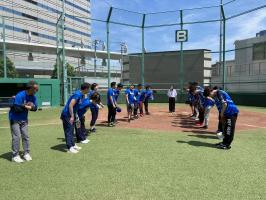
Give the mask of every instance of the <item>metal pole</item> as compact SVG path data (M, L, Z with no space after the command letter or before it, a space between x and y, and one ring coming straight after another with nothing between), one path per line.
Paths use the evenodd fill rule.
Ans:
M219 65L218 63L219 69L219 77L221 73L222 59L222 50L223 46L222 42L223 44L222 32L223 28L222 15L222 11L220 8L220 21L221 19L220 24L220 37L219 52ZM223 0L220 0L220 5L223 5Z
M111 82L111 78L110 63L111 56L110 53L110 43L109 39L110 41L109 35L110 37L110 20L112 13L112 9L114 8L110 7L109 13L108 15L106 27L107 29L107 48L108 60L107 64L108 68L108 86L106 87L109 87Z
M68 85L67 72L67 68L65 60L65 44L64 35L65 23L64 25L65 19L65 0L61 1L63 2L63 6L62 19L62 55L63 59L62 57L63 69L63 73L64 77L63 75L64 92L64 103L66 103L68 98Z
M123 47L123 43L121 43L121 69L120 80L121 78L120 82L123 82L123 49L124 51Z
M97 65L96 67L97 63L96 56L97 44L97 40L95 40L94 43L94 54L95 52L94 59L94 78L96 78L96 69Z
M57 50L56 48L57 56L56 62L57 74L57 79L60 80L60 59L59 55L60 57L59 52L60 54L59 45L60 40L59 35L59 27L58 27L60 23L61 17L62 16L60 16L57 22L56 27L56 40Z
M145 23L146 15L144 14L143 13L142 29L142 56L141 71L141 82L144 87L145 84Z
M4 78L7 78L7 65L6 54L7 56L6 51L6 45L5 34L6 36L5 31L5 17L2 17L2 26L3 34L2 32L3 44L3 63L4 67L3 65L4 69Z
M183 91L183 88L182 90L184 82L183 77L183 71L184 63L183 56L184 58L183 53L183 42L181 42L180 45L180 71L179 69L180 73L179 71L180 87L180 93L184 92ZM183 10L180 10L180 25L182 31L183 29Z
M226 43L225 45L226 39L226 20L224 10L223 5L221 5L221 11L223 19L223 54L222 58L223 62L222 60L223 64L223 78L222 83L224 91L226 88L226 63L225 58L226 60L225 55L226 57L225 53L226 49L225 50L226 46Z

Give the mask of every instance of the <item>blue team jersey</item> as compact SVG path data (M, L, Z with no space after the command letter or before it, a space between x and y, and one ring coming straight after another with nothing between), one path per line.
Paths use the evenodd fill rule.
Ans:
M136 103L140 102L141 92L140 90L136 89L134 91L135 101Z
M16 95L14 100L13 101L14 106L19 106L24 107L24 105L30 102L34 104L35 110L36 110L38 105L37 104L37 100L36 96L32 95L27 95L26 91L21 91ZM15 110L14 109L10 109L9 114L9 120L20 121L27 121L28 119L28 110L26 109L24 109L20 112L15 112Z
M145 93L145 98L149 100L153 100L154 99L153 95L153 91L149 89L145 91L146 95Z
M98 107L87 98L85 100L84 98L80 104L79 103L78 114L79 118L83 117L86 112L87 112L88 108L91 108Z
M208 97L206 97L204 101L204 108L211 107L209 106L213 107L215 103L215 102L212 98Z
M188 101L193 104L195 103L195 97L190 90L188 93Z
M199 106L203 106L204 107L205 102L205 98L203 94L203 91L201 90L197 90L195 95L194 96L195 100L194 101L194 105Z
M217 93L215 99L214 97L215 103L219 112L220 113L221 113L223 104L226 103L227 103L227 105L226 109L224 113L224 116L229 117L231 117L239 113L239 111L237 107L234 103L231 98L225 91L221 90L217 90Z
M67 102L62 111L62 116L68 117L72 117L70 116L69 107L70 103L73 99L76 100L76 104L74 105L73 110L74 116L77 113L79 106L80 105L82 100L84 99L84 95L82 94L80 90L79 90L75 92L74 92L70 97Z
M120 94L120 90L116 89L114 91L114 98L113 98L115 101L116 103L118 100L118 98Z
M130 104L134 104L135 102L135 98L136 100L134 90L128 89L125 91L126 96L127 94L128 96L129 105Z
M93 90L90 90L89 94L88 95L88 99L90 99L92 95L97 91Z
M112 105L112 103L110 99L111 97L114 102L114 99L115 93L113 88L109 88L107 92L107 105Z
M145 99L145 93L146 95L145 90L142 90L140 91L139 102L143 102Z
M90 100L92 96L95 92L98 92L95 90L91 90L88 95L88 100ZM93 104L89 107L92 109L97 109L98 110L99 109L98 106L97 106L94 104Z

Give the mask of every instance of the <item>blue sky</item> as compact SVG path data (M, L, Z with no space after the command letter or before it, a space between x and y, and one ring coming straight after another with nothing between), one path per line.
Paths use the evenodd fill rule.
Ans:
M110 6L134 11L144 13L156 12L192 8L206 6L219 5L220 0L92 0L92 18L105 20ZM234 19L227 22L226 41L226 49L234 49L234 41L252 37L261 30L266 29L266 7L260 10ZM215 51L219 51L219 22L212 23L189 25L185 25L184 29L188 29L189 33L189 41L183 45L185 49L208 49ZM150 28L145 30L145 47L148 52L157 51L179 50L179 44L175 42L174 34L176 30L180 29L179 25L170 27ZM141 29L117 25L110 25L111 50L115 51L119 50L119 42L126 42L128 46L129 52L141 52ZM232 3L225 6L225 12L228 17L259 6L266 5L266 0L237 0ZM190 10L184 11L184 21L188 22L195 21L219 19L219 8L212 8L200 10ZM175 23L180 21L179 12L166 13L151 15L147 15L146 20L146 25L155 25L167 23ZM137 25L141 25L142 16L139 14L122 11L114 9L111 20L123 23L127 23ZM106 41L106 24L92 21L92 35L93 39L99 39ZM231 59L235 56L232 53L228 53L226 58ZM217 61L217 55L213 55L213 61ZM231 0L224 0L225 3Z

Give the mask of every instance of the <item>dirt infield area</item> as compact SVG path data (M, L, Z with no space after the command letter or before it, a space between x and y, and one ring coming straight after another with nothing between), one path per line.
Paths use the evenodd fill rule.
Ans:
M117 114L117 118L118 122L117 127L135 128L152 130L173 131L178 131L200 133L214 133L217 129L218 120L218 116L217 109L213 108L210 115L209 128L208 130L200 128L195 125L195 121L189 117L191 112L189 106L183 105L177 106L175 115L168 113L168 109L166 104L162 105L151 104L150 109L151 115L146 115L136 120L134 120L129 123L127 120L127 115L125 109L122 109L122 112ZM266 114L262 113L253 112L240 109L240 113L237 122L237 126L236 131L243 130L251 130L259 128L266 128ZM98 123L99 126L103 126L107 125L107 109L103 109L105 110L100 111ZM87 120L91 114L89 112Z

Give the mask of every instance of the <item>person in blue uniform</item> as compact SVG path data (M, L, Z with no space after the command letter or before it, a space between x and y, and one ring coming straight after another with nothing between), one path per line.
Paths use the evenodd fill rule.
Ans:
M98 92L94 92L90 97L90 99L88 98L84 98L79 106L78 111L78 117L76 120L76 124L75 129L77 137L77 142L79 142L83 144L87 144L90 140L86 139L86 133L85 122L85 118L84 116L88 109L98 107L98 110L101 106L99 105L100 101L100 96Z
M187 94L187 98L186 103L187 104L189 105L191 110L191 115L189 116L195 119L197 116L197 114L194 107L194 103L195 99L193 94L192 93L189 88L190 88L191 83L190 82L187 88L184 88L184 90Z
M148 84L145 88L145 97L144 101L145 113L146 115L150 115L149 108L149 101L154 99L153 95L153 91L151 90L151 86L149 85Z
M107 92L107 98L108 114L108 125L109 127L113 127L115 126L115 122L116 108L115 95L116 82L112 82L110 85L110 87Z
M142 85L140 83L139 85L138 83L137 88L134 89L134 97L135 95L134 102L134 118L137 119L138 119L139 115L138 117L139 104L139 100L140 98Z
M204 92L203 94L205 98L203 106L204 106L204 126L201 128L208 129L209 122L209 118L210 112L213 107L215 104L215 100L208 95L210 90L210 88L209 87L205 87Z
M126 101L128 116L128 122L130 122L130 120L133 120L134 102L135 104L136 99L134 91L134 86L132 83L129 88L125 91Z
M140 117L143 117L144 115L143 106L145 98L145 93L146 95L145 90L142 89L142 85L140 84L139 84L138 88L139 90L139 94L140 92L139 97L138 104L140 115Z
M218 120L218 125L216 133L218 138L222 140L223 138L223 128L222 126L220 114L219 113ZM219 109L220 105L218 101L215 101L215 104L219 112ZM223 89L216 87L218 86L214 86L213 89L214 90L222 89L221 90Z
M90 88L90 84L88 83L83 83L81 86L80 90L77 91L72 94L69 98L61 113L61 120L62 120L65 137L66 143L67 148L69 153L78 153L78 151L82 148L76 145L75 144L73 134L74 134L75 122L76 117L77 119L77 114L79 106L87 93L88 93Z
M116 102L118 102L118 98L121 92L121 91L123 88L124 87L122 83L118 83L117 86L114 91L114 98Z
M196 83L192 83L189 88L189 92L193 95L194 99L193 104L195 111L195 118L197 122L196 121L196 125L201 126L203 125L204 119L204 111L205 113L204 107L204 103L205 99L203 95L203 93L204 91L202 87L198 86L198 83L194 82Z
M222 122L223 131L223 135L224 137L222 142L217 144L217 148L224 149L226 150L231 148L231 144L234 138L235 128L236 123L239 111L237 107L234 103L231 98L225 91L217 89L210 92L209 96L214 99L216 103L215 103L219 112L220 118L221 124Z
M90 128L90 132L94 133L96 132L96 128L95 125L98 118L99 112L99 108L103 108L104 106L100 101L99 103L100 107L98 106L93 104L90 108L91 112L91 117ZM89 101L93 95L93 94L97 92L98 96L99 94L99 98L100 100L100 95L97 91L98 89L98 85L97 83L93 83L91 86L91 89L88 96Z
M25 161L20 157L19 153L20 147L20 140L22 137L22 141L24 153L23 158L27 161L31 161L32 159L30 155L29 133L28 132L28 111L37 111L37 99L35 95L38 91L38 84L34 81L30 81L27 85L25 90L22 91L17 94L16 95L13 99L13 103L10 109L9 113L9 117L12 139L12 161L16 162L17 163L21 163Z
M121 91L123 88L124 87L122 83L118 83L120 84L117 84L117 86L114 91L114 97L113 97L115 105L116 105L116 110L115 110L113 115L114 121L116 124L117 122L116 117L117 111L116 111L118 107L118 98L121 92Z

